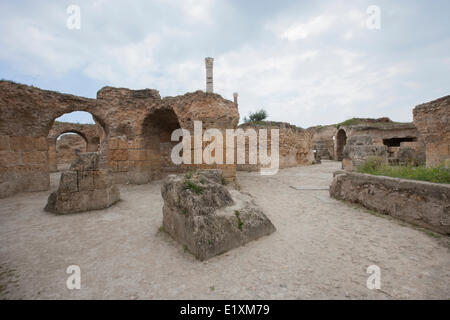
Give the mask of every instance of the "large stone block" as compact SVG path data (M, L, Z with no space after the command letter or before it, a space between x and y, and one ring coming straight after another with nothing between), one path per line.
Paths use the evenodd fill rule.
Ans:
M9 136L1 135L0 136L0 151L9 151L10 149L10 145L9 140L10 140Z
M187 247L199 260L204 260L243 245L248 242L272 233L276 230L273 225L249 195L241 193L236 190L228 190L222 183L222 172L218 170L203 170L178 176L172 175L168 176L162 187L162 195L164 200L163 213L163 228L176 240Z
M332 183L330 186L330 196L338 199L361 204L366 207L392 216L399 219L418 225L443 234L450 234L450 208L449 204L450 194L450 185L446 184L439 184L420 181L400 179L373 175L339 171L335 175Z
M79 191L89 191L94 190L94 172L96 172L97 171L90 170L88 171L78 171L78 181Z
M86 153L79 153L76 160L73 162L70 168L72 170L79 171L83 171L94 170L98 169L99 161L99 154L95 152L88 152Z
M27 152L22 152L22 159L24 164L37 164L46 163L47 161L47 152L41 151L29 151Z
M79 154L77 159L71 166L72 171L62 172L60 183L58 190L49 196L45 210L51 212L58 214L66 214L101 209L109 207L120 199L120 194L117 186L113 184L113 179L109 170L105 169L98 169L99 157L99 153L88 153L84 154Z
M59 188L60 192L70 193L71 192L78 192L78 173L75 171L66 171L61 174Z

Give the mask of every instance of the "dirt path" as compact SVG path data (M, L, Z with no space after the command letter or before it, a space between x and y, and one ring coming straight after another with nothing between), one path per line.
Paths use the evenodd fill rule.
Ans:
M331 199L327 190L338 163L328 162L321 165L281 170L277 176L263 177L256 173L239 173L239 180L243 190L253 195L277 228L276 233L204 262L199 262L159 229L162 221L160 183L137 186L121 186L122 201L110 209L68 216L56 216L43 212L49 192L22 194L0 201L0 298L56 299L60 298L139 299L245 299L256 298L273 299L350 298L374 299L397 298L450 298L450 254L448 237L436 238L395 220L374 215L365 210ZM66 285L66 267L77 264L81 269L81 290L67 290ZM367 290L366 281L369 276L365 271L370 264L381 268L381 291Z

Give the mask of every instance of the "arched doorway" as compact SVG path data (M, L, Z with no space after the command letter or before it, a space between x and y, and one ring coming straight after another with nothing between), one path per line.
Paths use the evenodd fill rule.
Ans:
M337 132L336 137L336 157L338 161L342 161L343 159L343 154L344 148L346 144L347 138L346 132L342 129L341 129Z
M181 165L174 164L171 158L171 154L172 148L179 142L171 142L172 131L181 128L176 115L172 109L158 109L148 115L143 122L143 135L145 148L147 151L147 157L150 161L151 179L159 179L169 174L183 172L185 168Z
M76 152L95 152L100 150L100 144L105 136L105 132L103 126L97 122L93 116L87 112L76 111L76 112L67 113L55 119L50 127L47 139L48 145L48 155L49 171L54 172L67 169L76 158Z
M61 171L68 170L72 162L76 160L78 153L87 151L87 140L83 135L76 132L65 132L59 136L56 140L56 161L57 171Z

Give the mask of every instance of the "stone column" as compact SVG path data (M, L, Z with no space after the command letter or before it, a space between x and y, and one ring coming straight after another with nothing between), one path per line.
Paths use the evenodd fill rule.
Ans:
M238 94L236 91L234 94L233 92L234 103L237 104L238 104Z
M206 92L209 93L213 93L213 65L214 59L209 57L207 57L206 59L205 57L206 75Z

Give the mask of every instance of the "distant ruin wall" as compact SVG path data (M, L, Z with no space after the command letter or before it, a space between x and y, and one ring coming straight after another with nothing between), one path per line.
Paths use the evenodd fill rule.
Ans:
M336 135L338 128L334 125L330 125L328 126L322 126L318 127L308 128L308 131L312 131L313 135L314 150L316 150L316 154L320 159L329 160L336 160L335 151L335 143L334 138Z
M314 162L313 143L313 133L309 131L296 127L287 123L268 122L259 124L251 123L246 123L238 126L245 131L246 129L251 128L259 132L259 129L267 129L267 147L268 153L270 156L271 134L270 136L271 129L279 129L279 169L306 165L310 165ZM258 158L258 164L249 164L249 141L247 137L246 142L246 160L245 164L237 164L237 170L246 171L254 171L258 170L262 167Z
M382 158L385 163L395 165L404 164L421 164L425 163L425 147L415 126L411 123L385 123L387 124L359 125L339 128L345 131L347 138L342 161L342 168L346 170L355 170L365 162L370 157L377 157Z
M337 171L330 187L330 196L337 199L358 203L368 208L429 229L444 234L450 234L450 185L378 176L342 171Z
M422 139L426 146L426 164L430 167L435 167L444 164L448 167L450 160L450 96L448 96L417 106L413 111L414 123L418 130Z

